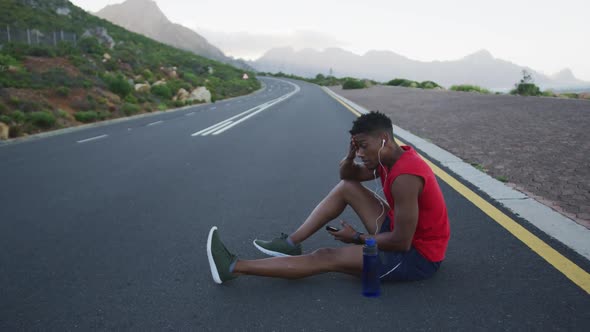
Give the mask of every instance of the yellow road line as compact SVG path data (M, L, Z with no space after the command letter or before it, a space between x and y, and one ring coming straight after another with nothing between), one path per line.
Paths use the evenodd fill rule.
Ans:
M450 175L423 156L421 156L428 164L436 175L486 214L527 246L590 295L590 274L554 249L511 218ZM358 112L352 110L349 106L332 96L335 99L356 115L361 116ZM403 143L396 139L401 146Z
M342 101L338 98L336 98L328 93L326 91L326 93L337 101L350 111L355 115L358 117L362 116L361 115L361 113L360 113L351 107L347 104ZM328 88L323 88L326 89Z

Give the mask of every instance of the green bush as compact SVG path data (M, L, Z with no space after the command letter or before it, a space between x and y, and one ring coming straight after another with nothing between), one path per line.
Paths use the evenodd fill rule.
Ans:
M193 86L195 87L202 86L204 83L204 79L197 76L191 73L187 72L186 72L182 74L183 79L188 82Z
M85 53L92 54L101 55L105 53L105 51L104 47L100 44L99 40L93 37L88 37L86 38L82 38L77 44L80 50Z
M152 94L165 99L171 99L172 97L172 92L170 89L167 85L168 84L161 84L163 85L152 86L151 89Z
M154 82L154 76L152 72L148 69L144 69L146 70L143 70L142 75L145 79L147 81L151 83Z
M65 97L69 96L70 90L69 88L65 87L58 87L56 90L57 94L60 96Z
M514 95L529 96L538 96L542 94L540 88L533 83L521 83L517 85L515 89L510 92L510 93Z
M21 111L17 111L19 110L15 111L11 114L10 115L11 119L16 123L20 124L25 122L26 120L26 115Z
M160 111L165 111L169 108L164 104L158 104L157 109Z
M419 87L423 89L431 89L440 88L442 87L435 82L431 81L424 81L420 83L419 82Z
M56 55L55 51L53 47L36 45L34 46L30 46L27 53L29 55L39 57L55 57Z
M187 102L179 100L177 100L173 102L174 107L182 107L187 105Z
M140 111L140 107L137 105L129 103L125 103L121 108L122 112L127 116L129 116L137 113Z
M415 88L420 87L420 83L415 81L409 80L407 79L397 78L387 82L386 86L387 85L393 86L410 87ZM424 82L428 82L430 81L426 81Z
M109 90L114 93L118 95L122 98L124 98L132 92L133 88L129 82L125 78L123 75L120 74L115 76L107 76L106 79Z
M17 66L19 65L19 62L13 57L7 54L0 54L0 67Z
M65 111L61 109L58 109L56 112L59 118L68 118L70 114Z
M98 119L99 121L103 121L109 118L110 117L110 113L108 112L98 112Z
M455 85L451 86L450 90L454 91L469 92L476 92L484 94L490 94L490 91L484 88L474 85L469 85L463 84L465 85Z
M98 118L98 113L94 111L79 111L74 114L75 119L80 122L85 123L95 122Z
M186 82L179 80L171 80L166 84L171 91L172 95L176 95L176 94L180 89L184 89L189 92L191 91L191 85Z
M12 121L11 117L7 115L0 115L0 122L4 123L5 124L10 124Z
M345 81L344 82L342 88L345 89L361 89L365 88L365 83L362 81L350 78Z
M138 99L134 96L135 95L129 94L124 99L125 102L133 104L137 104L138 103Z
M29 114L29 121L35 126L41 128L47 129L53 127L55 124L56 120L55 116L51 113L46 111L40 111L38 112L34 112Z
M93 82L92 82L88 80L84 80L82 83L82 87L86 89L88 89L92 87L94 85Z

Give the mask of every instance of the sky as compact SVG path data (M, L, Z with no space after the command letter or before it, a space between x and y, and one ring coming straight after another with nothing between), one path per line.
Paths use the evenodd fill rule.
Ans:
M482 49L488 50L495 57L551 75L565 68L570 68L578 78L590 81L590 0L536 0L499 0L493 1L461 0L433 1L419 0L412 1L382 0L299 0L295 1L259 0L240 1L208 0L154 0L172 22L181 24L200 33L229 55L255 60L271 47L291 46L297 49L308 47L319 49L330 47L340 47L360 55L370 50L389 50L415 60L428 61L456 60ZM109 4L121 3L123 0L71 0L74 4L88 11L97 11Z

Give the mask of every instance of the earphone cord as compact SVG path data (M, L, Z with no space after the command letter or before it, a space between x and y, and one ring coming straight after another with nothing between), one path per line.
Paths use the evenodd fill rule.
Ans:
M382 207L382 211L375 221L375 236L378 234L379 230L378 220L384 215L385 210L383 202L379 195L377 193L378 189L379 191L378 184L376 174L376 170L374 170L375 191L371 191L375 197ZM386 183L387 178L388 174L387 175L387 170L381 162L380 157L380 153L383 148L383 144L382 147L379 149L378 154L379 165L382 167L385 174L385 179L384 183ZM382 190L384 196L384 194L383 185L381 190Z

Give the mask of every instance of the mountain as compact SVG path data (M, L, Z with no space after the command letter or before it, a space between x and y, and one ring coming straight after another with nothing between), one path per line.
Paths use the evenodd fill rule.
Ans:
M0 35L0 139L5 138L8 127L10 138L90 122L123 117L141 113L224 99L250 93L261 87L253 73L158 42L92 15L65 0L0 0L0 24L6 33ZM242 75L246 72L252 79L244 80Z
M128 0L120 4L109 5L96 13L96 15L129 30L143 35L166 44L182 49L187 50L199 55L233 65L234 66L246 69L251 69L244 61L235 59L228 57L220 50L216 47L212 45L203 37L194 31L179 24L174 23L169 20L153 0Z
M526 69L532 76L536 84L544 88L552 88L588 85L589 83L577 79L568 68L551 77L528 68L494 57L488 50L482 50L453 61L440 61L426 62L413 60L390 51L370 51L361 56L339 48L329 48L322 51L307 49L296 51L291 48L276 48L268 51L260 58L249 64L261 72L282 72L301 76L312 77L319 73L326 74L331 70L336 77L348 76L373 79L379 81L385 82L395 78L404 78L419 81L431 80L447 87L458 84L472 84L491 89L511 89L522 77L522 70Z

